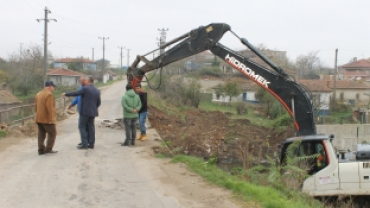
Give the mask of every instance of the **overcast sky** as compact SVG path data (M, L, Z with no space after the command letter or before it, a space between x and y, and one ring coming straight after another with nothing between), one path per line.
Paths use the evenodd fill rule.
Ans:
M370 0L364 0L230 0L225 1L215 0L189 0L185 1L169 0L103 0L6 0L2 0L0 6L0 57L7 58L13 53L19 54L21 43L24 50L31 45L37 44L43 46L44 22L36 22L36 18L44 18L44 10L45 6L52 12L48 16L58 21L49 23L49 50L55 58L72 57L82 56L92 58L92 48L95 48L95 60L102 58L103 54L102 46L104 42L97 37L110 37L106 42L106 59L110 60L112 64L118 64L120 59L120 46L130 48L130 65L137 54L144 54L156 48L156 44L159 33L158 29L168 29L167 36L167 41L184 34L195 28L213 23L227 23L236 34L245 38L254 45L263 44L273 50L286 51L289 58L293 60L300 55L306 55L311 52L319 51L318 55L326 66L333 67L335 50L338 47L338 65L346 64L354 57L360 58L370 58ZM228 33L220 42L233 49L237 50L246 48ZM123 64L127 64L127 52L125 51Z

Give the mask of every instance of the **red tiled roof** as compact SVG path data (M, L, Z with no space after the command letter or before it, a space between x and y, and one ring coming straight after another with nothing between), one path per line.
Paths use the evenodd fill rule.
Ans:
M363 59L356 61L342 65L341 68L348 68L346 69L355 68L370 68L370 61L368 60Z
M336 83L336 88L341 89L370 89L370 87L365 84L366 83L354 81L348 80L338 80ZM328 86L333 89L334 87L334 81L328 81Z
M71 70L67 69L59 68L52 68L54 69L49 69L47 73L47 75L60 76L83 76L84 74Z
M70 63L75 62L90 63L96 63L88 59L74 58L63 58L61 59L55 60L55 63Z
M332 92L332 89L328 87L327 82L329 81L325 80L300 80L299 83L305 86L310 90L313 92Z

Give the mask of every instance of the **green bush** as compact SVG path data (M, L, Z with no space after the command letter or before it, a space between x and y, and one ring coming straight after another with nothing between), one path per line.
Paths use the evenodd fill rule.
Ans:
M337 112L342 113L351 112L351 107L347 105L343 104L334 104L331 109L333 112Z
M273 127L288 126L292 124L293 123L293 119L292 118L288 113L285 113L273 120L272 125Z

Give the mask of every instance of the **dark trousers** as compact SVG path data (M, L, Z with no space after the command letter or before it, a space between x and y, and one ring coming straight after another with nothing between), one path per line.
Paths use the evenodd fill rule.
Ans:
M96 144L95 143L95 127L94 123L95 117L80 115L79 120L79 129L83 146L92 145Z
M124 118L124 123L125 127L126 137L125 143L133 143L135 142L136 134L136 126L137 118Z
M56 126L55 124L45 124L37 123L38 127L38 151L39 153L50 152L52 149L54 145L57 133ZM46 133L48 133L47 141L45 146Z
M81 115L79 115L78 123L78 127L80 134L80 138L82 144L82 135L79 127L81 122ZM86 127L86 131L88 132L87 125ZM88 135L88 137L89 137L89 136Z

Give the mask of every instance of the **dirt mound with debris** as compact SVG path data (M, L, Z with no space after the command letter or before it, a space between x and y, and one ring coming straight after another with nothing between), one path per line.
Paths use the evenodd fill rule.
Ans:
M0 90L0 104L17 104L21 103L20 100L13 95L9 92L5 90Z
M236 163L243 162L243 158L246 157L254 163L260 164L266 161L266 155L272 156L278 149L278 145L288 137L293 136L294 132L293 126L287 128L287 130L281 133L278 132L274 129L254 125L247 119L231 119L226 115L218 111L210 112L206 112L198 110L190 110L186 112L186 117L182 118L178 116L165 113L150 105L150 116L148 117L151 124L158 132L169 148L170 149L157 147L156 146L155 151L165 154L184 154L207 158L213 155L217 156L220 162L225 163Z

